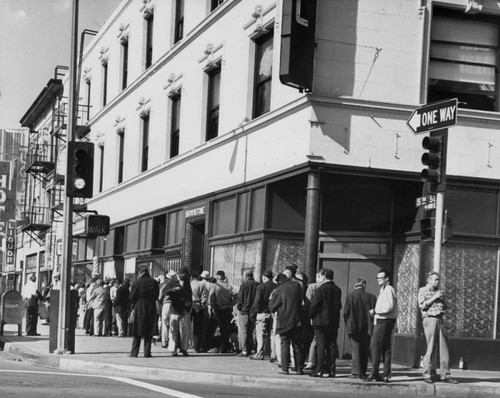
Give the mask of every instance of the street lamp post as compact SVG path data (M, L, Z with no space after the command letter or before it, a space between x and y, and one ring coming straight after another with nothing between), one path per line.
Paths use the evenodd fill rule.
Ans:
M73 208L73 198L65 195L63 222L63 253L61 273L61 282L58 315L57 352L59 354L73 353L69 344L70 329L75 326L70 321L71 302L70 279L70 275L72 262ZM71 48L71 56L69 72L69 107L67 138L67 142L73 141L75 136L77 113L77 100L76 96L77 90L76 84L78 36L78 20L79 0L73 0L72 19ZM65 185L65 191L66 193L70 182L66 172ZM68 152L67 162L71 162Z

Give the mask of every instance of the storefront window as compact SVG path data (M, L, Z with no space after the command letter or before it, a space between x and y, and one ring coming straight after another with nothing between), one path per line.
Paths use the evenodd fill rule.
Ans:
M445 205L447 209L447 215L451 218L453 234L460 233L480 235L497 235L498 213L498 191L494 190L468 190L448 187L445 197Z
M255 241L224 245L216 246L212 247L213 261L213 274L220 270L224 271L229 282L236 287L240 286L243 280L243 273L248 270L253 270L255 274L255 280L260 280L262 242L259 240Z
M213 236L224 235L230 235L235 233L236 207L236 198L232 196L232 198L214 202L213 223Z

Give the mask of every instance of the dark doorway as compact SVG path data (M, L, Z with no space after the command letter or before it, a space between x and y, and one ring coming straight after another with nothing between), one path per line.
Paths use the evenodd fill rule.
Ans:
M198 274L202 272L204 264L204 253L205 231L205 222L191 224L192 228L191 255L191 272L197 272Z

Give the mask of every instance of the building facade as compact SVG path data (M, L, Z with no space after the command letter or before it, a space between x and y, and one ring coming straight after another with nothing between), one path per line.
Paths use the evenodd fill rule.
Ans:
M451 365L455 367L462 356L471 368L498 369L499 339L499 206L500 148L497 74L499 11L495 1L440 0L308 0L239 0L186 2L181 0L124 0L83 53L79 98L88 111L80 122L88 127L79 138L95 142L94 193L85 206L111 218L111 231L108 237L75 239L72 277L82 282L94 272L104 277L131 277L142 263L150 266L153 276L187 264L193 271L224 270L233 284L240 284L244 270L253 269L258 277L266 268L278 272L293 262L311 278L319 267L331 268L345 298L358 276L368 279L368 290L377 293L376 275L381 267L392 271L401 310L394 342L394 357L397 362L416 365L425 345L417 305L417 293L432 265L433 242L421 238L420 221L425 215L414 203L422 194L421 170L422 136L413 134L405 124L413 110L422 104L448 98L459 98L458 123L448 135L446 209L454 231L443 247L441 269L449 306L447 321L452 345ZM349 342L342 328L338 340L340 356L349 355ZM47 228L57 243L57 231Z

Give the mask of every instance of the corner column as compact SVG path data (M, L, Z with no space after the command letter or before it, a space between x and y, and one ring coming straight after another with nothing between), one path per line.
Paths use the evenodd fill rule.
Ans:
M305 232L304 245L304 271L308 277L310 282L315 281L317 271L318 249L318 244L320 221L321 192L320 179L320 173L316 171L310 171L308 177L306 207Z

